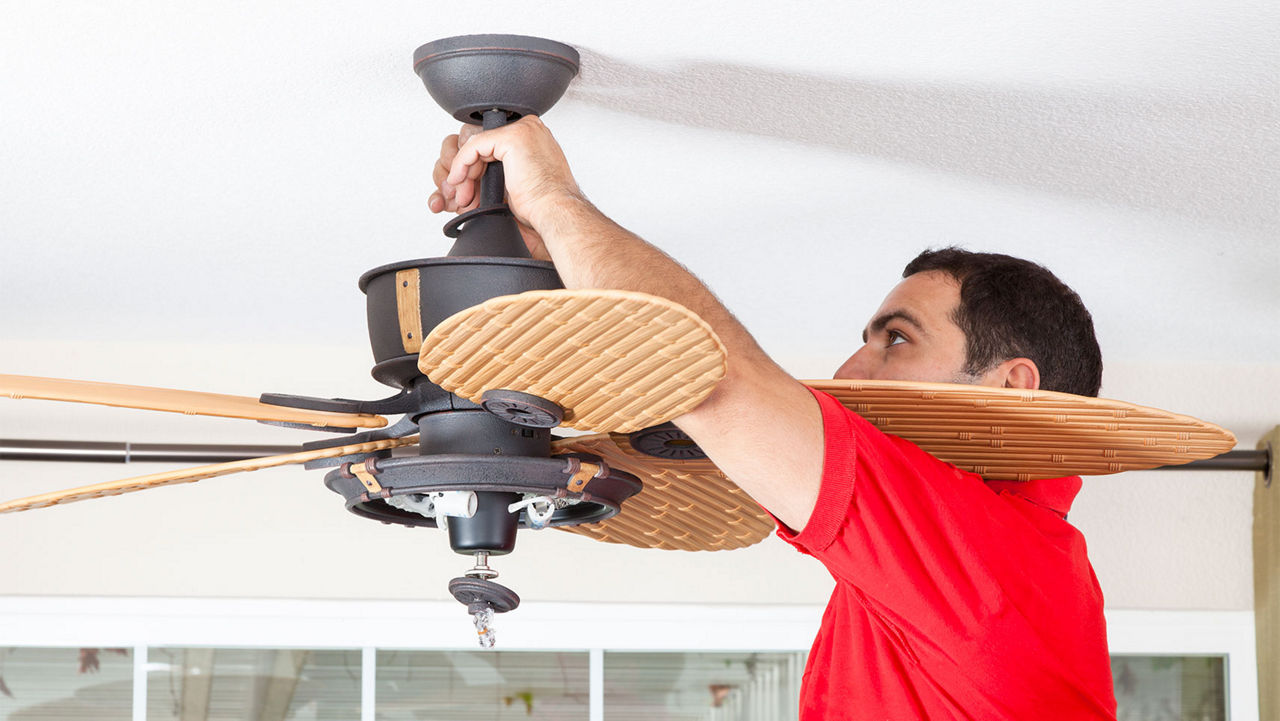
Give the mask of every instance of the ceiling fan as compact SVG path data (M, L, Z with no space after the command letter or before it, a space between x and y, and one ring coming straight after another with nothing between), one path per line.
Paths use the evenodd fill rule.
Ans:
M518 606L517 594L496 582L488 557L512 552L518 529L560 528L597 540L649 548L714 551L749 546L771 533L773 521L669 421L699 405L725 373L725 350L708 325L685 308L663 298L617 290L565 290L552 263L531 259L506 203L501 164L491 163L484 174L479 206L447 223L444 233L456 241L447 256L382 265L361 275L374 360L372 376L397 392L380 400L333 399L267 393L258 398L0 374L0 394L252 420L333 434L290 453L135 477L0 503L1 514L291 464L328 469L323 479L353 513L386 523L447 529L452 550L475 557L475 566L449 583L449 591L472 613L482 647L494 645L493 616ZM1219 427L1188 417L1122 402L1057 393L945 384L874 381L810 381L887 432L902 436L942 459L995 480L1112 473L1210 458L1231 449L1235 437ZM456 119L493 129L526 114L543 114L557 102L579 69L579 55L572 47L548 40L514 35L474 35L439 39L416 49L413 66L435 101ZM550 433L558 425L593 434L559 438ZM417 454L392 454L414 445Z

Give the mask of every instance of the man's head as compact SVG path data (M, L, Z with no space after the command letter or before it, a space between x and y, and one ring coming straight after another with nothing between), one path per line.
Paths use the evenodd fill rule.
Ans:
M1076 294L1043 266L1010 256L949 248L921 253L903 271L904 280L891 292L864 331L864 346L841 366L835 377L953 382L1007 387L1040 388L1096 397L1100 386L1102 362L1090 315Z

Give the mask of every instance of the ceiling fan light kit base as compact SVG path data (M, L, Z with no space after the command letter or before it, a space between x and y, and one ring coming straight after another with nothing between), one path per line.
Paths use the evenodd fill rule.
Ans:
M599 457L584 451L578 454L563 454L555 457L478 455L462 453L395 457L346 464L325 474L326 486L344 497L348 510L372 520L409 526L440 527L440 517L425 515L383 502L395 496L420 496L449 491L472 491L480 495L474 516L448 518L447 524L453 550L466 554L482 551L501 556L514 550L514 529L566 526L603 521L618 513L624 501L639 492L643 486L636 476L605 464ZM511 506L528 499L524 496L543 498L556 507L556 513L547 522L532 522L528 515L509 512Z

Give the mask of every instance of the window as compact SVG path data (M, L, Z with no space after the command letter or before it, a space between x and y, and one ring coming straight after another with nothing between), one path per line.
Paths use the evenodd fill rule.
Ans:
M361 706L361 654L358 650L165 648L150 648L148 652L146 718L150 721L222 721L303 719L318 721L346 721L359 718Z
M186 721L295 720L392 721L433 718L739 721L794 720L805 652L816 631L821 608L538 603L499 617L497 650L479 650L467 613L454 602L315 601L0 597L0 681L0 720ZM1252 721L1259 716L1252 612L1108 611L1108 630L1122 721Z
M589 721L588 655L586 651L567 652L469 651L379 651L377 655L376 718L380 721L420 721L424 719L449 719L453 721L508 719L560 719L564 721Z
M1227 713L1225 659L1220 656L1151 656L1113 655L1111 662L1118 708L1117 721L1226 721Z
M782 721L796 718L805 659L805 652L662 653L637 653L613 652L604 654L604 708L607 721L649 721L653 719L669 719L673 721Z
M130 721L133 691L133 663L131 649L113 648L54 648L19 647L0 649L0 719L13 721L41 719L112 721Z

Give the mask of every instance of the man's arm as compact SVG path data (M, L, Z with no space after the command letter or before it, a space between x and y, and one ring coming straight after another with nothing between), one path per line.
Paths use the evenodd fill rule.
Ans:
M692 310L710 324L727 348L727 374L704 403L676 421L724 472L766 509L794 530L802 530L814 508L821 479L823 451L822 417L810 392L772 361L743 327L698 279L660 250L614 223L587 201L578 188L560 148L545 126L533 116L483 134L467 131L446 141L434 175L439 191L428 201L433 212L464 210L474 202L485 162L503 161L509 204L517 219L537 232L526 239L535 253L545 248L568 288L602 288L638 291L670 299Z

